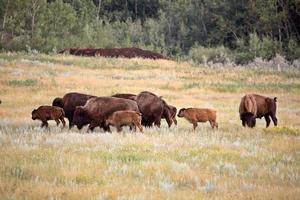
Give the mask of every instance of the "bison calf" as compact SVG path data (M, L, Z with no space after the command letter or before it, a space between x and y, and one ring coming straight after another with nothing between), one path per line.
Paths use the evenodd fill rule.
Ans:
M214 127L218 128L218 124L216 121L216 111L211 109L201 108L183 108L179 110L178 117L183 117L191 123L193 124L193 126L194 130L195 130L197 126L197 122L205 122L209 121L213 129Z
M59 107L53 106L41 106L38 108L33 110L32 113L32 119L34 120L38 119L42 121L41 127L45 127L44 126L48 127L48 125L47 121L50 120L55 120L57 124L57 126L59 125L60 121L64 124L62 125L65 126L65 122L64 120L65 114L63 109Z
M126 125L134 128L134 131L136 131L136 127L138 127L141 133L142 131L143 133L143 129L141 125L141 119L142 121L141 113L133 111L117 111L110 115L106 121L106 125L112 125L116 127L118 132L122 131L122 126L124 126Z

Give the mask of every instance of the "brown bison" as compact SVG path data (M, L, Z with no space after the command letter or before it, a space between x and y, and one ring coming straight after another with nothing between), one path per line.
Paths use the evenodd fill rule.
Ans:
M84 106L77 106L73 117L73 123L80 129L84 126L88 124L89 124L89 126L88 130L94 131L93 130L94 128L98 126L104 126L107 119L111 114L117 111L124 110L129 110L139 112L139 110L136 102L132 100L112 97L95 97L90 99L89 99ZM110 131L109 127L105 130L110 132Z
M52 103L52 106L55 106L63 108L66 115L66 119L67 117L69 121L69 128L71 129L73 126L73 117L76 106L84 106L88 99L89 99L96 96L78 93L71 92L73 93L68 93L63 96L63 98L58 98L60 97L55 98Z
M141 125L142 114L140 112L130 111L117 111L110 115L106 121L106 125L112 125L116 127L118 132L122 131L122 126L128 125L127 126L133 127L134 131L136 131L136 127L138 127L141 133L142 131L143 133L143 129Z
M176 115L177 110L176 107L169 105L163 100L160 98L163 104L163 112L161 118L166 119L167 122L169 127L172 125L173 121L174 121L175 124L177 124ZM114 97L128 99L134 100L141 104L140 106L144 107L144 102L142 101L137 101L137 95L128 93L118 93L111 96ZM156 96L155 94L149 92L143 92L145 96L146 93L151 97ZM144 126L147 123L143 123ZM151 125L148 126L152 126L152 123Z
M130 99L136 101L136 99L137 95L128 93L118 93L111 96L114 97L127 99Z
M175 126L176 124L177 126L176 114L177 112L177 108L173 106L168 104L163 100L164 106L164 111L162 117L164 120L165 118L167 122L169 127L171 126L174 121Z
M48 120L55 120L57 124L57 126L59 125L60 121L62 122L64 127L65 127L65 122L64 120L65 114L63 109L59 107L53 106L41 106L32 111L32 119L35 120L37 119L42 121L41 127L45 127L44 126L48 127Z
M260 118L264 117L266 121L266 126L267 128L270 124L270 116L275 126L277 126L276 110L277 108L276 101L277 103L277 97L273 98L265 97L260 95L254 94L246 94L241 100L239 108L239 112L241 121L243 126L247 126L252 128L255 127L256 123L256 118Z
M139 109L142 114L142 124L145 126L150 127L154 124L159 128L161 123L161 119L164 115L169 126L170 127L172 123L173 120L172 120L170 112L168 108L166 108L166 104L162 99L162 98L150 92L146 91L144 91L137 95L136 101L138 105Z
M191 123L193 124L193 126L194 130L195 130L197 126L197 122L205 122L209 121L212 128L216 127L217 128L218 128L218 124L216 121L216 111L211 109L203 108L183 108L179 110L178 117L183 117Z

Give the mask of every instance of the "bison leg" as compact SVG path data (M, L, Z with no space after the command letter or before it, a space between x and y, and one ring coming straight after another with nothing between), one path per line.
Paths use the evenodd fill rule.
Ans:
M130 126L130 129L134 131L135 133L136 131L136 126L133 122Z
M143 128L142 127L139 123L135 123L135 127L136 126L139 128L140 132L143 132Z
M103 123L99 126L105 131L103 132L107 132L111 133L110 126L109 125L105 125L105 123Z
M266 121L266 128L268 128L270 124L271 120L270 121L269 115L265 115L264 117Z
M61 116L60 119L63 125L63 127L65 127L66 123L64 119L65 118Z
M175 125L177 125L177 121L175 117L173 120Z
M195 130L198 125L197 126L197 122L193 122L193 130Z
M161 118L157 119L154 123L159 129L161 124L161 119L159 119Z
M277 119L275 115L276 114L271 114L271 118L274 124L274 126L277 126Z
M209 121L212 128L213 130L214 128L214 122L213 121Z
M55 120L57 124L58 127L60 123L59 119L55 119Z
M215 127L218 129L218 123L216 122L214 122Z
M68 118L69 124L69 129L71 129L74 125L72 122L72 118L70 118L72 117Z
M98 126L99 125L95 122L91 122L89 125L89 126L87 131L91 130L92 133L94 129L94 128Z
M242 124L245 128L246 124L246 120L242 119Z
M122 131L122 127L120 126L115 127L117 128L117 132L121 132Z

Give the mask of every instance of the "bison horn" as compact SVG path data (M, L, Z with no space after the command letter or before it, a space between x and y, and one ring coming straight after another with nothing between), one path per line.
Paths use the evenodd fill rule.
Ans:
M275 96L274 101L277 102L277 97L276 98Z

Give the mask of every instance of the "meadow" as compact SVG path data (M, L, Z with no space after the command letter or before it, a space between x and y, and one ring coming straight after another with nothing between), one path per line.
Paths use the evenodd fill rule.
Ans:
M17 53L1 53L0 58L0 149L0 199L95 199L99 200L114 199L124 200L161 199L299 199L300 193L300 70L294 68L278 69L259 66L254 68L236 67L206 67L187 62L180 62L168 60L161 60L110 58ZM142 133L131 133L127 128L119 135L114 128L112 134L104 133L97 128L94 133L86 133L86 128L81 130L56 127L55 122L49 122L49 129L40 129L40 122L31 120L31 111L40 105L50 105L55 97L62 96L66 93L75 91L100 96L108 96L118 92L138 93L147 90L162 96L169 103L179 109L183 107L205 107L217 109L218 130L212 130L209 123L201 124L193 132L192 125L183 119L178 118L178 125L169 128L163 119L161 128L148 128ZM243 128L239 119L238 107L241 97L247 93L256 93L272 97L278 97L277 115L279 126L274 128L273 122L266 130L264 119L258 120L255 129Z

